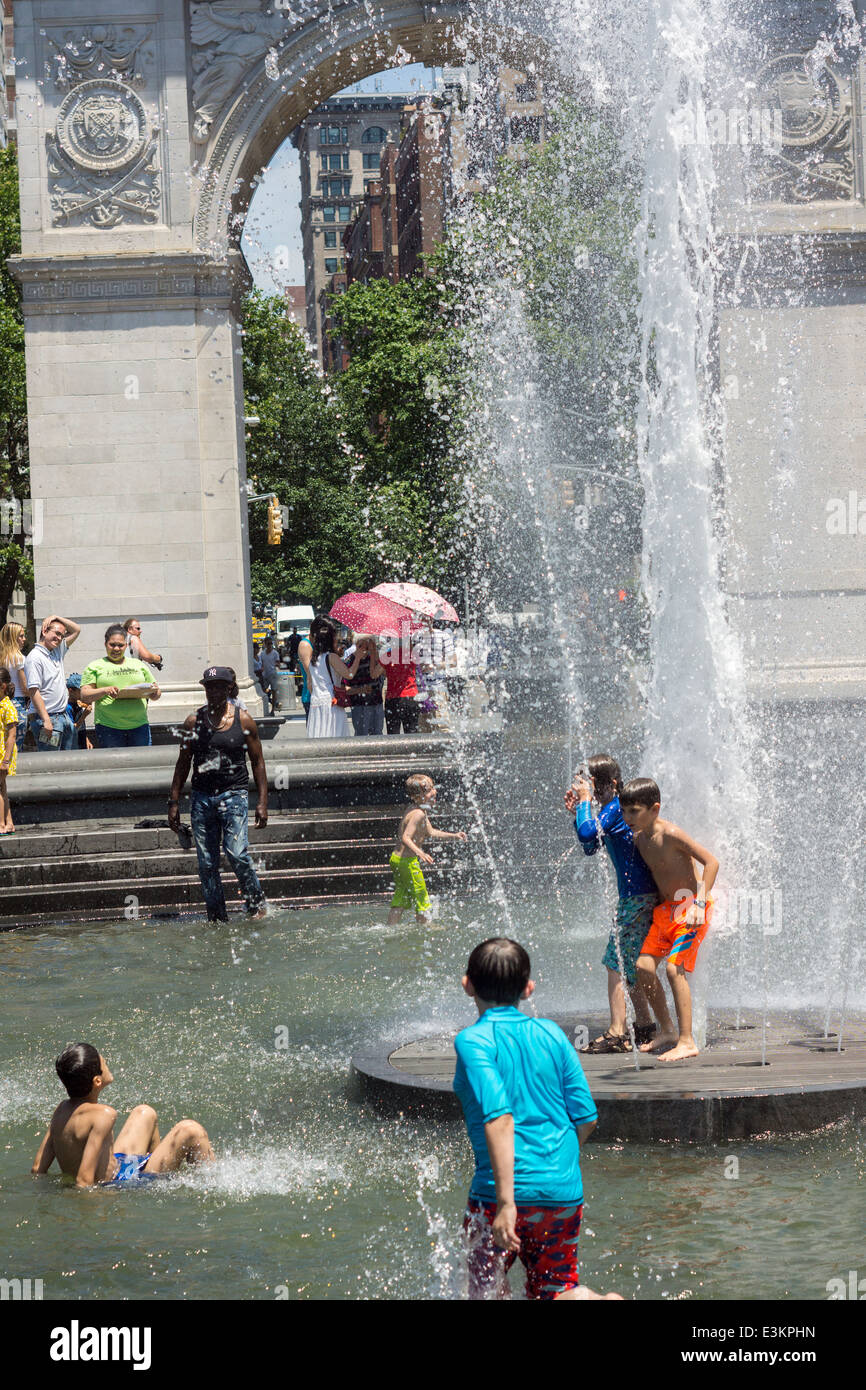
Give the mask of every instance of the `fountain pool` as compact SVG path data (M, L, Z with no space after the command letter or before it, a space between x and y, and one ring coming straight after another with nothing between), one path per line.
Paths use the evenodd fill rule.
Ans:
M463 1292L458 1229L472 1167L462 1123L386 1120L347 1096L348 1058L376 1037L444 1031L472 1021L459 981L471 945L502 927L495 908L442 900L436 928L425 936L412 924L388 930L371 907L277 913L255 932L243 921L217 930L200 920L133 922L10 933L0 938L0 960L10 989L0 1031L0 1164L8 1273L43 1278L45 1299L334 1299L459 1298ZM786 1141L755 1139L724 1148L591 1144L582 1158L587 1200L582 1240L583 1276L590 1285L640 1299L827 1298L826 1282L858 1264L860 1231L851 1219L866 1164L864 1128L850 1124ZM52 1061L68 1041L91 1040L103 1050L117 1079L106 1097L120 1112L145 1099L155 1105L164 1125L189 1114L206 1124L218 1152L215 1165L139 1189L76 1191L55 1175L31 1179L29 1167L52 1107L63 1097ZM589 915L566 917L553 901L542 908L560 929L534 957L541 1010L599 1002L601 938ZM528 940L537 930L539 909L513 908L516 929ZM586 965L577 999L566 990L578 960Z

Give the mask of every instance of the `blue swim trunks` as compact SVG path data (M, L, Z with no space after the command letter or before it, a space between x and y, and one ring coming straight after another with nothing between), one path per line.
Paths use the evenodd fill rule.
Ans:
M602 959L602 964L614 973L624 974L628 986L634 986L636 978L636 962L653 919L653 911L659 900L657 892L621 897L617 909L616 920Z
M160 1173L150 1173L143 1170L150 1158L151 1154L133 1155L115 1152L114 1156L119 1165L116 1173L107 1185L142 1182L155 1179L165 1175Z

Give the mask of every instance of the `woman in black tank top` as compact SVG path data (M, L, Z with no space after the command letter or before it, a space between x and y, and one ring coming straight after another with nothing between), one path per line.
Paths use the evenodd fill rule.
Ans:
M190 818L198 860L198 867L209 920L227 921L227 908L219 869L223 851L238 880L250 916L266 916L265 896L250 857L248 840L249 778L246 759L248 755L258 793L255 824L263 828L267 823L267 774L257 727L247 711L233 703L238 692L234 670L226 667L209 667L200 682L205 688L208 703L186 719L169 801L169 827L180 832L179 799L191 767L193 771L190 805Z
M214 724L206 705L196 712L194 729L189 744L193 762L192 789L207 795L216 795L231 790L247 790L249 780L246 757L247 742L241 721L241 712L237 706L228 704L233 720L224 728L225 716Z

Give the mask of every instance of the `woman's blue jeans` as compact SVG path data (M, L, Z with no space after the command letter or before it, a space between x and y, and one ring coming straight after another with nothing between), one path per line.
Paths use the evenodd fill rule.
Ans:
M145 723L128 729L120 729L99 723L95 724L95 732L99 748L140 747L151 747L152 740L149 724Z
M349 712L355 735L377 735L383 733L384 721L384 705L380 700L379 704L351 706Z

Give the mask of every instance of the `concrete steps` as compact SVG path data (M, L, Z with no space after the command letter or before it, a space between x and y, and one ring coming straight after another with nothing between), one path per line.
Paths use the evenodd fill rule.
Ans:
M203 914L203 901L194 848L187 850L166 825L166 796L177 750L155 748L29 757L12 792L18 832L0 839L0 930L51 922L73 922ZM412 771L431 771L444 793L441 828L456 829L463 823L449 742L440 738L402 738L307 741L266 750L271 815L265 829L255 829L250 810L250 838L253 860L268 899L276 905L314 906L369 901L385 906L392 887L389 860L404 799L405 778ZM427 877L432 890L445 879L466 889L480 886L465 856L437 845L437 867ZM243 909L234 874L224 861L222 875L228 905ZM188 826L188 804L183 800L180 819Z
M186 851L163 823L130 826L80 823L59 830L35 828L0 838L0 931L45 922L130 918L202 911L202 897L194 848ZM402 807L373 807L337 815L327 811L271 818L265 829L250 829L253 862L268 900L277 905L307 906L377 900L386 905L392 886L388 861L394 845L394 830ZM233 873L224 859L222 873L227 903L242 908L242 899ZM449 884L456 878L467 887L474 876L466 865L447 869ZM450 855L439 847L437 868L426 873L433 890ZM453 816L439 821L447 829Z
M16 861L48 860L57 857L91 857L121 853L140 854L160 849L169 853L178 849L178 838L168 827L164 818L153 817L134 823L79 821L23 827L10 837L0 837L0 872L5 883L7 865L11 868ZM373 807L364 810L337 811L330 808L269 816L268 825L262 829L250 828L251 843L265 847L269 845L393 836L397 808ZM188 814L181 818L188 824Z

